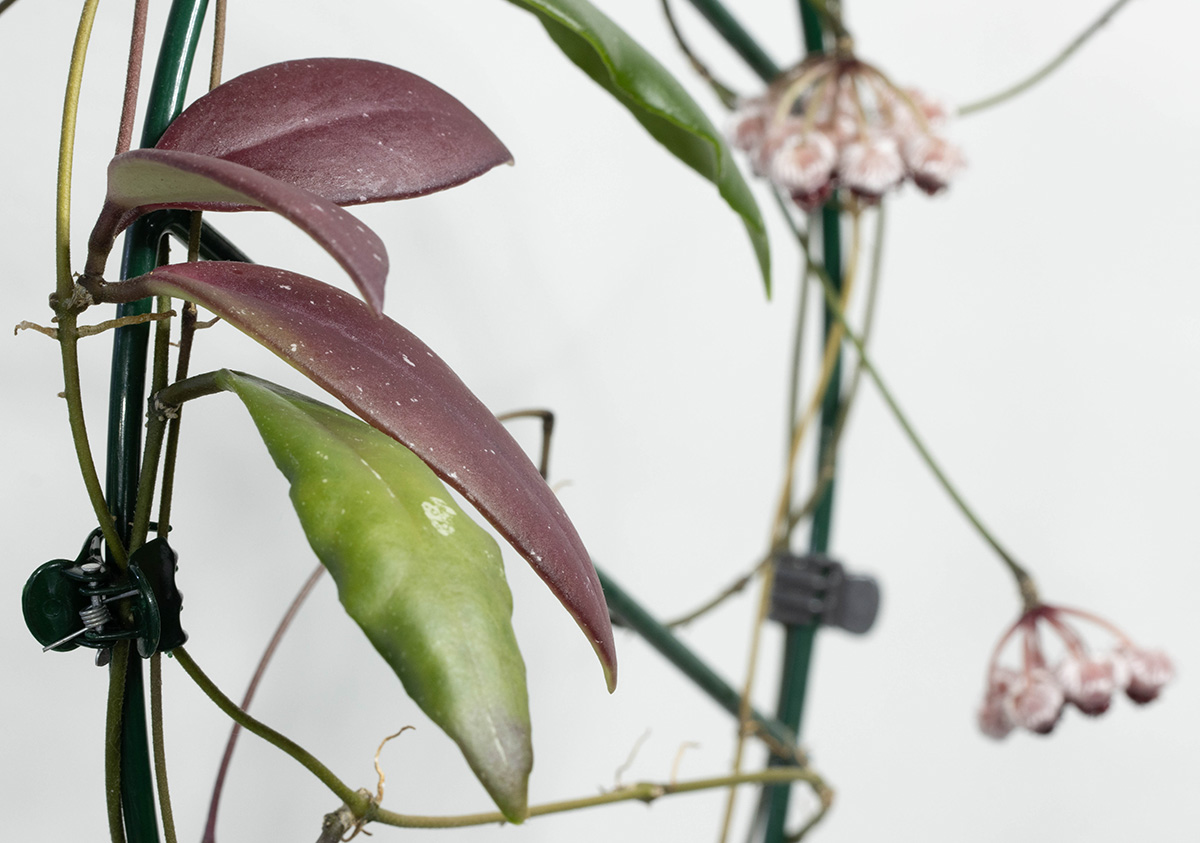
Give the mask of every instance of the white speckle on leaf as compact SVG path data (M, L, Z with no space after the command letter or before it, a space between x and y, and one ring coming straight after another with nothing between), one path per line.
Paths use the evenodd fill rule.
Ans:
M457 513L443 500L437 497L432 497L421 504L423 511L435 530L442 536L449 536L455 532L455 528L450 522Z
M411 366L415 367L415 365L411 359L407 355L402 353L402 358L405 363Z

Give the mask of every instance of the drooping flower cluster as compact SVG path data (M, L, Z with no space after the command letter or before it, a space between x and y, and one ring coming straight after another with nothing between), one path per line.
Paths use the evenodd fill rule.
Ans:
M847 189L866 202L873 203L909 179L929 195L941 191L965 164L962 153L941 134L949 116L944 106L915 89L899 89L878 69L849 55L818 55L808 59L776 80L763 96L743 101L733 115L731 133L733 145L748 153L754 172L779 186L805 211L819 207L839 186Z
M1121 690L1138 705L1153 701L1174 675L1173 663L1163 651L1140 648L1112 624L1090 613L1067 608L1040 605L1026 612L999 640L989 667L985 697L978 713L979 726L987 736L1001 740L1017 727L1041 734L1051 733L1067 705L1072 705L1088 716L1097 716L1108 710L1114 693ZM1101 626L1116 637L1117 644L1107 652L1093 652L1067 619L1073 618ZM1043 623L1062 643L1062 655L1052 667L1042 646L1039 624ZM1020 669L999 665L1000 653L1014 636L1019 636L1022 655Z

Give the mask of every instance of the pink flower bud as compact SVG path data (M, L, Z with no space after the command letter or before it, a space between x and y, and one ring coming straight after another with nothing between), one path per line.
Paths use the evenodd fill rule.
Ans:
M1015 725L1040 734L1047 734L1053 730L1061 715L1065 699L1062 690L1048 670L1038 668L1027 671L1015 684L1006 698L1006 711Z
M755 98L741 101L731 116L728 133L734 148L753 154L762 146L770 124L770 106L763 98Z
M1156 699L1161 690L1174 676L1174 667L1172 662L1163 650L1146 650L1130 646L1122 649L1129 672L1129 683L1125 690L1128 697L1138 704L1144 704Z
M806 197L815 196L832 189L831 183L837 159L836 148L828 136L818 131L807 131L787 137L781 144L772 159L769 175L772 181L795 197Z
M905 166L896 140L891 134L873 133L849 143L842 150L839 165L840 179L845 186L864 199L877 199L887 191L897 186L905 177Z
M1104 656L1094 658L1068 656L1056 668L1056 676L1067 701L1073 704L1083 713L1092 716L1097 716L1105 712L1111 704L1112 696L1118 685L1119 672L1112 657Z
M926 193L932 195L945 188L953 177L965 166L965 160L958 148L939 136L922 133L916 133L907 137L902 148L904 158L913 182Z
M977 714L979 728L987 736L997 740L1003 739L1012 731L1015 726L1007 710L1006 699L1013 684L1021 675L1010 668L999 667L993 670L983 702Z

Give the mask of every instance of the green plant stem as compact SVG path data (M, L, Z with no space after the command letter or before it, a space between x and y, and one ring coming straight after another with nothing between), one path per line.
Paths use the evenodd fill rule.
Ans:
M165 408L172 408L179 407L188 401L222 392L224 388L216 381L217 372L208 372L199 375L195 375L182 380L177 380L156 394L153 398L155 402Z
M739 716L742 706L742 696L689 649L686 645L655 619L603 571L596 568L613 617L631 628L656 649L724 709L735 716ZM752 710L750 719L773 746L773 751L791 763L804 758L796 748L793 733L782 723Z
M116 145L115 154L120 155L130 148L135 117L137 97L140 84L149 0L135 0L129 57L127 67L125 89Z
M166 843L177 843L170 798L166 764L165 742L163 724L161 665L161 652L152 654L150 662L150 688L152 735L156 782L159 798L159 803Z
M110 839L114 843L124 843L125 838L121 807L121 775L122 717L125 688L124 676L129 658L130 642L122 641L113 646L111 662L109 666L110 676L107 699L105 739L105 779L106 805Z
M884 381L868 355L862 340L849 326L844 313L838 305L835 288L828 277L822 275L821 279L828 309L842 326L846 337L856 349L863 369L873 382L889 409L911 443L943 489L984 540L996 553L1014 577L1023 606L1027 611L1041 604L1032 576L1016 560L985 525L946 474L897 402L891 390Z
M787 412L785 427L787 432L786 453L791 452L796 421L799 417L802 391L802 371L804 340L806 335L809 296L807 280L809 272L806 266L799 280L798 301L793 331L793 340L790 358L788 384ZM808 258L807 242L801 240L802 234L797 228L796 233L807 262Z
M719 0L690 0L692 6L698 10L721 36L762 80L769 83L780 74L780 68L748 33Z
M995 94L959 107L956 113L960 116L965 116L979 112L1001 104L1018 96L1050 76L1068 60L1127 4L1130 0L1117 0L1086 28L1049 62L1028 77L1009 87Z
M64 392L72 438L83 482L115 564L122 569L126 558L125 549L105 500L87 433L82 401L77 343L77 314L82 304L75 301L76 292L71 269L70 248L70 218L73 157L79 98L88 46L99 0L88 0L84 4L73 48L65 94L60 139L56 194L56 222L55 247L56 286L54 299L64 379Z
M831 794L821 778L805 767L775 767L752 773L665 783L640 782L598 795L531 806L528 816L534 817L635 800L648 804L664 796L748 784L808 782L823 800ZM404 815L374 807L367 815L371 821L394 826L417 828L452 828L508 822L499 812L440 817Z
M148 414L141 472L137 485L137 496L131 530L130 547L137 548L146 542L157 471L165 434L167 419L164 413L155 411ZM169 320L161 320L156 325L153 369L151 379L151 395L155 394L167 385L170 326ZM159 313L166 313L170 307L170 298L159 297L157 307Z
M310 753L288 738L249 715L240 708L217 687L192 659L183 646L174 649L171 654L198 687L228 716L246 730L258 736L287 754L311 772L359 817L367 815L369 799L351 789Z

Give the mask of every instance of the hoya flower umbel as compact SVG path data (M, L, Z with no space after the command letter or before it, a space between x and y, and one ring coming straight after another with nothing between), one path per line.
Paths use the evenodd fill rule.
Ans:
M978 714L979 727L986 735L1000 740L1017 727L1040 734L1048 734L1058 722L1066 706L1071 705L1087 715L1096 717L1108 710L1114 693L1121 690L1136 703L1143 704L1155 699L1163 687L1173 678L1174 668L1168 656L1160 650L1149 650L1136 646L1123 632L1104 619L1083 611L1041 604L1023 614L998 642L989 667L986 692ZM1112 648L1101 653L1090 648L1069 620L1083 621L1102 628L1117 641ZM1017 667L1000 664L1000 655L1014 638L1019 642L1020 658ZM1043 630L1058 642L1048 649L1043 646Z
M961 152L940 133L948 120L945 108L915 89L899 89L878 69L845 53L831 56L813 56L777 79L763 96L743 101L734 113L731 134L733 145L748 153L753 170L788 193L806 211L819 207L837 187L843 187L870 204L909 180L930 195L943 189L965 164Z

